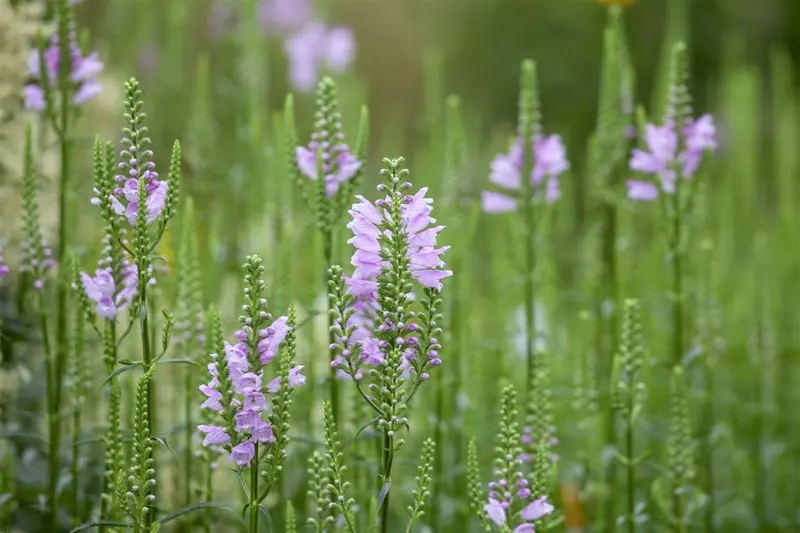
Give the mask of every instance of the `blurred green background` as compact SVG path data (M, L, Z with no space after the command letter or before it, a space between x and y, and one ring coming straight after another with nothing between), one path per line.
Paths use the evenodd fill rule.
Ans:
M585 140L595 126L602 34L606 13L599 0L330 0L316 3L327 22L343 24L354 30L357 46L353 84L344 87L345 100L366 101L371 111L374 149L383 155L411 153L427 142L431 123L442 118L430 108L442 105L430 99L433 93L462 95L476 144L484 147L497 131L508 133L515 119L519 62L533 57L539 65L545 129L564 135L578 184L584 179ZM132 75L140 77L151 101L156 100L160 119L150 127L156 141L166 143L191 128L189 107L196 99L195 67L200 56L208 55L217 126L222 133L238 105L231 96L248 80L256 96L269 108L277 111L289 90L281 39L260 31L257 39L230 14L221 36L210 35L220 12L255 9L259 0L245 1L84 0L78 7L79 21L91 31L93 45L98 46L117 83ZM772 80L768 74L771 54L779 47L788 51L795 69L800 55L800 2L787 0L639 0L626 10L626 21L630 48L637 75L636 102L650 103L669 28L690 43L693 94L698 112L718 111L720 76L725 67L749 66L760 76L762 104L766 106ZM758 126L760 139L769 142L769 112ZM580 213L586 200L581 192L574 197ZM310 109L313 99L300 100L300 109Z

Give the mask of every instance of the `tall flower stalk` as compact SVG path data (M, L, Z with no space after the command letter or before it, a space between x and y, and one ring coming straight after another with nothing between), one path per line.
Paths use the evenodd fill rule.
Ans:
M115 211L113 199L114 188L115 160L114 148L111 143L102 143L98 136L95 140L93 153L94 193L91 203L98 207L104 223L102 256L97 265L94 276L82 271L74 282L81 310L102 341L103 363L107 375L113 375L117 365L120 336L118 325L121 314L130 308L138 291L138 274L127 247L126 232ZM122 467L121 394L119 378L115 376L109 382L107 417L109 421L104 439L106 447L100 514L101 521L116 518L119 508L115 484L118 473ZM128 333L133 325L132 318L122 337ZM102 318L102 324L98 329L96 317ZM105 526L100 526L101 533L105 530Z
M322 249L325 266L324 283L328 285L328 271L333 262L336 223L340 219L351 196L363 173L366 157L369 120L366 107L362 108L356 145L352 151L346 143L342 127L342 118L339 108L336 83L326 76L318 84L314 129L308 146L298 146L294 122L293 99L288 96L285 108L285 125L290 175L296 179L302 196L312 211L316 226L322 237ZM329 379L331 393L330 398L335 421L340 421L339 394L335 368L331 367ZM329 312L329 329L333 326L332 317ZM329 343L334 344L333 332L329 337ZM314 187L309 187L309 180L314 181ZM329 311L333 305L328 301ZM335 358L331 352L331 362Z
M682 364L685 351L684 316L684 256L686 252L687 230L685 223L686 217L693 212L697 179L693 179L699 169L705 152L716 149L716 130L712 117L707 114L697 119L691 118L691 101L687 86L686 46L680 41L673 48L666 116L662 126L647 124L644 130L644 141L648 150L635 149L629 162L630 169L654 177L653 181L627 180L628 197L637 201L648 201L659 200L662 210L671 266L671 292L673 329L672 344L672 361L674 365Z
M642 345L638 304L637 300L626 300L624 305L623 326L620 347L615 363L615 374L612 380L612 406L624 422L624 443L625 455L622 461L626 471L627 484L626 488L627 504L627 512L625 518L628 533L636 533L638 524L636 496L636 469L640 460L634 457L635 450L634 445L635 430L644 402L645 383L640 374L644 361L644 349Z
M523 290L525 317L525 354L526 358L528 397L532 389L537 328L536 303L536 272L539 229L546 211L543 207L560 199L559 176L570 167L559 135L544 136L542 132L536 69L535 63L530 59L522 63L517 137L509 153L498 155L492 163L490 181L514 195L503 194L485 190L482 195L482 202L485 212L496 213L518 210L524 229L524 257Z
M555 508L547 502L547 495L543 491L547 481L538 477L531 482L522 472L523 462L521 458L520 435L516 405L516 392L512 385L505 385L501 391L500 424L496 445L497 456L494 463L494 481L489 483L489 501L483 507L482 511L489 522L499 526L504 533L534 533L534 525L553 512ZM541 468L549 459L543 446L537 453L535 474L546 475L546 467Z
M103 67L96 54L84 56L77 43L71 3L67 0L58 0L49 4L55 8L57 31L47 47L41 42L39 49L33 52L29 61L29 72L34 82L25 87L27 108L43 111L45 121L57 134L59 149L59 167L58 238L55 260L62 268L56 288L55 337L52 370L53 374L47 378L52 385L49 414L49 431L50 453L56 457L50 459L50 467L54 470L49 477L47 527L51 530L57 529L58 519L57 487L60 468L60 456L61 428L60 417L56 415L60 409L64 375L66 370L68 343L68 315L67 302L69 281L64 269L69 231L68 222L68 199L71 188L71 159L73 140L73 124L77 115L79 105L96 95L101 88L94 78Z
M180 145L175 141L167 180L159 180L155 165L142 109L141 92L137 79L130 79L125 85L124 117L126 125L123 129L122 147L119 164L110 145L103 148L97 138L94 151L95 195L91 202L99 207L105 222L105 255L93 277L85 273L81 274L87 305L94 304L96 313L107 320L103 334L106 368L110 373L114 370L119 342L116 327L116 318L119 312L130 308L134 319L138 318L140 327L142 358L141 365L148 370L156 363L155 345L151 336L155 328L149 319L147 287L155 282L152 266L152 258L170 219L174 216L179 193L180 167ZM110 429L114 434L107 435L107 483L113 480L118 463L115 457L119 443L118 425L113 419ZM148 398L146 409L150 434L155 434L155 385L149 377L146 391ZM119 408L119 392L112 376L109 410L114 414ZM149 528L153 522L154 508L149 506L143 523ZM132 227L133 239L132 246L124 238L126 225ZM159 357L168 349L169 332L165 329L163 350ZM109 505L104 513L113 513L114 505ZM108 496L112 501L118 494Z
M341 266L330 267L329 286L334 319L331 333L336 341L330 345L335 357L331 365L351 378L359 394L373 409L383 439L378 480L378 505L381 510L381 532L389 531L389 498L395 453L405 442L397 437L397 432L408 425L407 412L409 403L423 382L430 378L429 372L441 364L439 339L443 332L439 325L444 318L440 315L442 280L452 275L440 257L449 247L436 247L437 236L444 226L431 226L437 221L430 216L433 200L425 197L427 187L412 195L406 193L414 186L407 180L408 170L402 167L403 159L384 159L385 168L380 172L386 181L377 187L386 196L374 203L361 196L349 212L353 219L348 225L354 235L349 241L356 249L351 262L356 268L351 277L343 276ZM411 311L411 303L419 300L421 311ZM422 287L422 294L416 297L414 282Z
M218 425L202 424L197 427L205 436L202 446L223 450L235 465L248 500L242 513L248 515L249 533L257 533L262 503L280 477L288 443L290 395L292 389L305 383L305 377L301 374L302 366L294 365L294 311L273 321L267 310L265 283L261 278L264 268L259 257L250 255L244 264L245 300L239 320L242 328L233 333L238 342L233 345L223 341L221 321L218 312L214 317L212 329L214 352L208 367L212 380L199 388L206 398L201 407L217 413ZM267 381L267 366L283 350L279 374L274 380ZM273 394L271 413L264 418L269 408L267 398ZM245 481L249 473L249 482ZM265 483L260 485L262 477Z
M58 373L58 354L61 348L52 344L50 334L50 318L47 298L49 289L48 272L54 265L52 254L43 237L41 229L38 193L38 174L34 161L31 127L29 123L26 129L23 168L22 197L22 264L20 268L35 291L39 324L44 347L47 415L49 453L48 458L49 471L48 500L48 522L57 527L57 511L58 503L57 480L60 476L60 412L61 408L57 386L62 376Z

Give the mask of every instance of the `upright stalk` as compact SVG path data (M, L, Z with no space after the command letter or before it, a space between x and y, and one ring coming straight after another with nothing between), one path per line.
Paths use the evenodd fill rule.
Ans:
M704 428L703 439L703 460L706 484L705 489L708 495L708 499L705 506L704 513L704 529L705 533L713 533L716 529L714 525L714 517L716 512L715 499L715 478L713 444L711 431L715 417L715 382L714 369L707 365L705 372L704 387L706 396L703 414L703 422L702 427Z
M60 414L62 379L66 359L67 331L67 284L60 274L56 286L56 333L55 360L50 369L53 374L49 379L52 395L49 414L50 470L48 491L49 501L48 525L49 531L57 531L58 517L58 481L60 469L60 440L61 434ZM72 108L72 96L69 64L71 64L68 13L61 12L59 23L59 58L61 67L58 76L58 90L60 97L60 106L58 124L60 148L59 219L59 236L56 259L60 272L64 270L66 254L68 230L68 200L71 144L70 115ZM58 11L66 11L66 7L62 3Z
M192 414L195 407L193 395L189 392L195 392L192 387L193 383L192 374L193 365L186 365L184 381L184 400L185 424L184 477L184 505L191 505L191 491L192 469L193 465L192 460L192 439L195 429L192 423Z
M140 265L139 270L140 306L141 304L140 317L141 343L143 352L143 368L147 369L151 368L153 361L153 355L151 349L150 331L147 304L147 297L146 288L148 275L146 269L142 268L145 265ZM155 408L154 384L151 380L147 388L148 420L150 435L156 435L154 414ZM153 505L146 514L145 512L144 524L148 532L155 514L155 509ZM153 469L156 469L155 457L153 457ZM151 489L154 493L155 488Z
M258 533L258 529L259 493L258 489L259 477L259 443L255 441L255 449L253 463L250 468L250 488L249 511L249 533Z
M322 230L323 242L323 250L325 263L324 274L324 285L326 293L328 292L328 271L332 263L333 249L333 229L329 226ZM329 365L330 397L334 420L338 425L340 418L339 392L338 388L337 369ZM334 321L334 316L329 312L327 313L328 323L328 345L330 346L336 342L336 337L333 331ZM330 362L332 362L335 355L333 351L330 351ZM329 299L328 306L328 312L332 309L331 303Z
M676 215L674 221L674 229L676 236L676 241L672 250L672 284L673 306L673 365L681 365L683 357L683 304L682 271L682 253L679 242L680 228L680 215Z
M48 515L48 521L53 527L52 531L57 531L57 482L52 482L59 477L58 444L52 437L59 431L55 428L60 424L57 414L54 382L56 378L54 374L54 364L48 329L48 319L46 311L44 294L40 294L40 325L45 353L45 366L47 393L49 439L49 479L48 494L49 500Z
M393 462L394 450L394 437L388 430L383 430L383 446L381 476L381 484L380 489L382 492L389 483L381 508L381 533L389 533L389 518L391 471Z
M627 460L626 466L627 474L627 504L628 508L627 519L627 529L628 533L636 533L636 512L635 489L635 474L634 451L634 419L633 415L635 407L634 402L634 393L629 393L627 400L627 412L628 414L625 433L626 452Z

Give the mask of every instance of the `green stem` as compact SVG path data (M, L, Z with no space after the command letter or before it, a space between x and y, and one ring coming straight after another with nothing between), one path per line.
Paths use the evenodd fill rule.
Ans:
M185 401L184 405L185 415L185 427L184 474L184 495L185 505L188 506L191 502L192 460L192 439L194 427L192 421L192 413L194 408L192 384L192 365L187 365L184 386L185 384Z
M445 386L442 380L438 380L436 387L435 408L435 416L434 439L436 443L444 443L443 435L444 411L444 390ZM437 446L434 464L434 479L441 479L443 467L444 457L442 450L445 446ZM430 523L435 531L439 530L438 524L439 520L438 505L432 505ZM437 488L434 493L433 501L440 501L440 490ZM414 520L413 514L409 524L409 532Z
M681 365L683 357L683 300L682 277L682 252L676 245L673 250L673 267L672 271L673 305L673 360L675 365ZM678 232L680 227L679 217L676 217L675 228Z
M331 266L333 253L333 233L331 228L327 228L323 230L323 248L325 264L324 273L324 282L325 292L328 293L328 270ZM338 423L340 412L338 383L336 367L329 366L330 396L332 410L334 422ZM333 314L328 311L328 345L336 343L336 338L333 332L334 320ZM334 352L330 350L330 362L333 362L334 356ZM328 310L333 309L329 298L328 305Z
M703 416L703 461L705 468L706 485L705 489L708 496L708 500L705 507L704 518L704 529L705 533L712 533L715 531L714 518L716 512L715 503L714 455L713 450L712 434L714 421L715 385L714 370L707 366L705 370L705 390L706 394L705 405Z
M81 522L81 514L78 509L79 503L79 490L80 486L79 471L79 449L78 442L80 438L82 421L81 418L81 406L76 406L73 415L73 444L71 468L72 476L72 511L74 516L73 525L77 527Z
M106 323L105 327L108 328L110 340L108 347L112 353L104 354L106 361L106 375L113 373L117 358L117 338L116 321L113 320ZM110 518L113 513L113 501L116 493L113 489L109 491L109 501L103 500L101 503L100 516L101 520ZM118 386L115 386L116 377L109 385L109 407L112 401L111 396L117 394ZM103 475L103 482L102 493L105 494L107 489L114 484L114 480ZM110 423L106 435L106 443L112 442L113 436L113 427ZM107 445L105 452L104 466L107 464L109 452ZM98 530L101 533L105 533L106 527L101 525Z
M250 468L250 490L249 513L249 533L258 533L258 513L259 509L258 494L259 472L259 457L258 442L256 442L253 463Z
M146 371L153 363L153 355L151 349L150 331L147 304L147 295L146 291L147 279L147 272L139 264L139 285L141 293L141 298L140 302L142 307L140 315L141 342L143 353L143 367ZM155 408L155 397L154 392L155 388L152 378L147 390L148 421L149 431L151 436L156 435L155 420L154 414ZM155 513L155 506L152 506L144 518L144 524L147 531L150 529ZM153 469L156 469L155 453L153 459ZM155 485L151 490L152 495L155 493Z
M210 450L207 453L208 460L206 478L205 497L205 501L213 501L213 497L214 493L213 488L213 474L214 470L209 466L214 459ZM205 510L204 525L204 533L211 533L212 520L211 507Z
M633 412L634 406L633 391L629 391L628 398L628 418L626 428L626 445L627 467L627 496L628 514L627 518L628 526L628 533L636 533L636 512L635 489L635 466L633 462L634 458L634 437Z
M47 314L45 310L44 294L40 294L40 324L45 353L45 367L47 394L47 402L49 438L48 445L49 457L48 514L48 521L53 527L50 531L57 531L57 484L59 468L58 443L56 436L58 432L59 421L57 405L55 396L54 375L54 365L49 336Z
M56 287L56 346L55 363L50 365L53 373L51 378L52 392L49 428L50 451L49 502L48 526L50 531L57 531L58 507L57 496L60 461L59 455L61 431L60 416L61 392L66 359L67 335L67 285L60 275ZM71 141L69 129L71 102L68 74L69 69L61 69L58 82L61 99L59 131L60 151L59 216L59 236L56 260L62 274L65 266L68 230L68 201ZM62 41L60 45L60 60L62 65L68 64L70 51L67 43ZM59 28L62 40L67 37L66 32Z
M391 483L391 471L393 463L394 449L394 437L389 435L387 430L383 430L383 461L381 473L381 484L380 489L382 490L387 483ZM388 533L389 529L389 508L391 490L389 489L386 493L381 509L381 533Z

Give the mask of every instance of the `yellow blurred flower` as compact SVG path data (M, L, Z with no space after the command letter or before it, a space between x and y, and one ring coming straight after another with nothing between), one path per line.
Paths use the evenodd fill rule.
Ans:
M638 0L598 0L600 4L611 6L630 6L636 3Z

